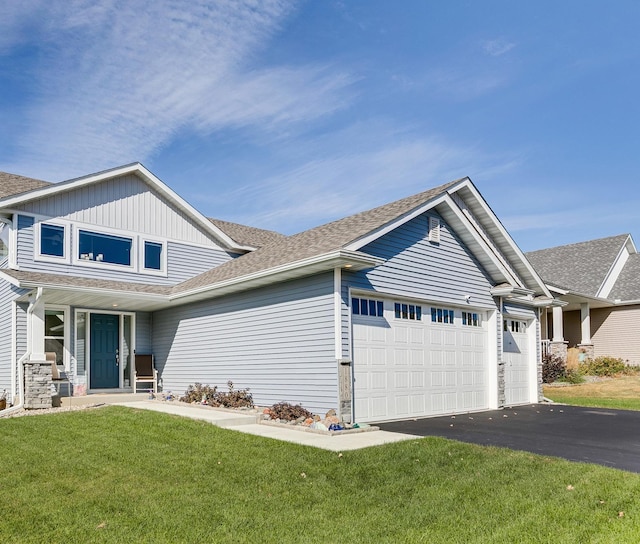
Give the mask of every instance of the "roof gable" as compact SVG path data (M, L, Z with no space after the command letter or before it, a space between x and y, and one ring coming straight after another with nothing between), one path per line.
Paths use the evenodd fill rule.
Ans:
M581 294L593 297L599 296L600 289L607 278L621 252L629 238L628 234L615 236L540 250L526 253L526 256L543 278L547 284Z
M157 192L179 210L184 213L207 234L215 239L225 247L231 250L244 251L253 249L253 247L243 245L235 241L226 233L205 217L165 184L139 163L135 163L89 175L53 184L32 184L32 189L28 192L15 195L10 195L0 198L0 207L7 208L13 208L37 200L45 199L60 194L91 186L109 180L122 177L131 174L135 175Z

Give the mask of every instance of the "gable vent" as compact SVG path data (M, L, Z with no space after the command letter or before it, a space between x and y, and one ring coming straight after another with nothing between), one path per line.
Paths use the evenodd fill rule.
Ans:
M440 241L440 222L439 218L435 217L429 217L429 228L428 239L430 242L439 243Z

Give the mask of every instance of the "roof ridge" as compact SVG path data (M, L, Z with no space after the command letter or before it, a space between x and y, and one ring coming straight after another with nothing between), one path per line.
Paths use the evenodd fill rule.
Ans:
M526 255L553 250L564 248L570 248L578 246L611 240L624 237L626 238L630 236L630 233L621 233L621 234L604 237L600 238L567 244L543 248L536 250L525 252L525 256Z

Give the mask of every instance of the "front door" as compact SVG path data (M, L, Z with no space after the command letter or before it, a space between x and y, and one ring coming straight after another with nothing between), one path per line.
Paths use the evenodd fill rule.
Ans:
M105 314L91 314L90 319L90 389L116 388L120 387L119 356L119 315Z

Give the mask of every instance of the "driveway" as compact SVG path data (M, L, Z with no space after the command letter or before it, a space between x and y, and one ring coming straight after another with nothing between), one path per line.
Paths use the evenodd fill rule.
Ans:
M601 465L640 473L640 411L631 411L541 404L477 413L383 423L377 425L383 430L421 436L438 436L481 445L496 446Z

